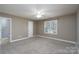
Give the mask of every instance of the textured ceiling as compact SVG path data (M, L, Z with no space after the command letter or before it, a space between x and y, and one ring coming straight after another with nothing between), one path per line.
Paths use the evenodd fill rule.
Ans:
M77 8L78 10L79 5L75 4L74 5L72 4L65 4L67 5L63 4L58 5L60 4L2 4L4 5L0 5L0 12L2 12L14 15L19 16L26 18L32 19L35 20L39 19L37 20L41 19L40 20L42 19L46 19L52 17L61 16L67 14L68 14L76 12ZM36 16L38 11L39 12L42 14L42 17L38 18Z

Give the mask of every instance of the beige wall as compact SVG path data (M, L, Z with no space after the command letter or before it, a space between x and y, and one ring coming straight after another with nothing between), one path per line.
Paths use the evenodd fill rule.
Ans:
M72 14L72 15L66 15L67 16L57 17L57 18L54 18L54 19L58 19L58 34L57 35L54 35L52 34L52 35L51 34L46 34L44 33L44 21L34 21L34 35L50 36L48 37L59 38L59 39L70 40L70 41L76 41L76 14ZM9 17L9 18L12 18L12 35L13 37L12 38L13 40L22 38L27 37L27 34L28 34L28 20L25 19L20 17L16 17L17 16L7 15L8 14L0 13L0 16L3 16L3 17ZM53 19L53 18L52 19Z
M65 40L76 41L76 15L74 14L70 15L68 15L60 17L54 18L55 19L59 20L58 21L58 34L57 35L49 34L45 34L44 31L44 21L37 21L37 25L36 23L37 29L37 33L36 31L37 35L46 36L50 37L57 38ZM48 20L49 20L49 19L48 18Z
M4 13L0 13L0 16L5 17L11 18L12 20L12 40L14 40L22 38L27 37L28 27L28 20L27 20L24 18L19 17L11 15L6 14Z
M77 15L77 41L79 45L79 10L78 8Z
M12 38L13 40L23 38L29 36L27 35L28 33L28 28L27 30L28 26L28 21L25 19L18 18L14 17L16 18L11 18L13 19L12 22Z
M36 35L37 27L36 28L37 24L37 21L33 21L34 23L34 24L33 28L34 26L33 30L33 34Z

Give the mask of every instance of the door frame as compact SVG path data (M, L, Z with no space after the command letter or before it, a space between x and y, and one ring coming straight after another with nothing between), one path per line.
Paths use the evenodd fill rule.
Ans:
M12 39L12 18L7 18L10 19L10 42L14 41Z

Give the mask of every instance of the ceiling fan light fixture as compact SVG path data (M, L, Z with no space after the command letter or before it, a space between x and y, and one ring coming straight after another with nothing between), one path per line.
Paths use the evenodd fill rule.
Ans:
M41 14L37 14L36 16L37 18L41 18L43 16Z

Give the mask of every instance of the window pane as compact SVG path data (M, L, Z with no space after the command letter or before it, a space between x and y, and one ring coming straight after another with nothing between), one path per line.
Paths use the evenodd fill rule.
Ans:
M44 24L44 31L45 33L49 33L56 34L57 32L57 20L53 20L51 21L45 21Z

